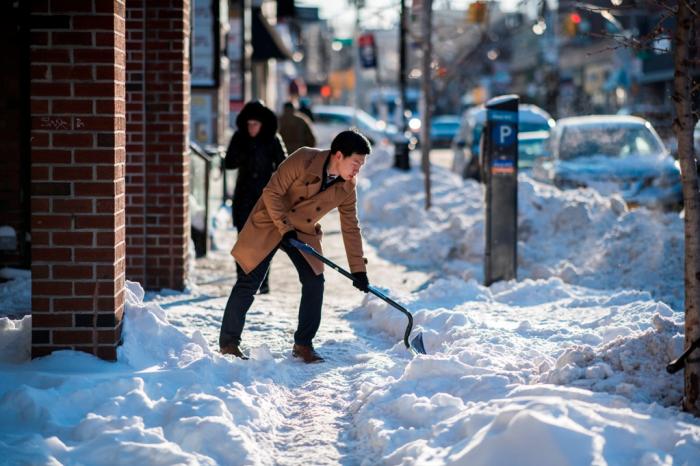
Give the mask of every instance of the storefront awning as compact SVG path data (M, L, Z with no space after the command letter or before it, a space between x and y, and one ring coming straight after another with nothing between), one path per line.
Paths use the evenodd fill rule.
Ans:
M252 44L253 48L252 61L265 61L269 59L288 60L292 59L291 53L284 44L281 38L273 26L272 27L262 13L261 8L252 8Z

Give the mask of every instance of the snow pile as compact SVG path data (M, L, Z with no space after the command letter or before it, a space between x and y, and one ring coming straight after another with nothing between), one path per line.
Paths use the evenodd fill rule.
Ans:
M679 405L682 389L682 376L665 374L665 364L682 351L682 314L673 312L667 305L652 300L647 293L629 291L613 294L567 284L558 279L503 283L488 288L471 281L459 289L460 279L454 278L438 280L421 292L397 297L414 315L415 332L422 331L427 352L444 356L456 356L461 362L490 371L497 370L512 383L547 383L564 384L623 395L634 401L657 402L667 406ZM405 317L383 301L369 297L362 309L355 312L367 317L370 324L388 333L398 341L402 339L406 323Z
M124 344L118 348L118 360L126 363L136 369L143 369L154 365L183 367L206 356L213 355L200 331L194 331L190 338L168 323L164 310L156 303L143 303L144 291L139 283L127 281L126 285L125 314L122 336Z
M265 378L278 369L277 364L259 350L263 360L233 361L212 354L197 332L191 339L169 324L163 310L155 304L142 302L143 291L138 284L127 283L127 302L123 333L124 345L119 348L119 363L109 363L80 352L60 351L22 365L0 365L0 410L3 414L0 424L0 449L7 464L113 464L117 457L122 464L168 465L173 464L269 464L273 461L266 456L271 441L269 434L282 420L279 397L273 395L276 388L268 385ZM21 324L28 324L29 316ZM2 345L7 333L3 332Z
M437 281L418 293L396 297L415 314L415 332L422 331L428 354L387 370L373 381L363 383L354 406L359 438L383 464L620 464L691 464L700 452L700 429L695 419L677 413L682 394L683 374L667 375L664 369L667 362L682 349L682 315L651 299L649 293L630 291L611 293L567 284L558 278L502 283L486 288L471 280L460 288L461 279L453 277ZM374 297L353 313L400 341L406 324L404 316ZM401 342L393 350L409 357Z
M682 270L683 236L682 221L677 214L653 212L643 208L628 212L621 198L615 196L607 198L590 189L564 191L535 181L523 174L519 178L519 234L518 249L519 279L561 277L565 282L601 289L632 289L645 290L677 309L682 308ZM432 208L425 212L423 175L418 168L408 172L393 171L388 158L369 158L364 180L360 182L362 206L359 210L365 236L385 258L410 266L436 270L483 281L484 230L483 187L472 180L465 180L440 167L432 166Z
M359 438L372 449L373 457L381 459L381 464L447 464L491 465L498 464L541 465L642 464L647 465L694 464L700 452L700 430L690 416L677 415L657 406L633 404L621 398L568 387L508 385L505 379L497 375L480 375L465 373L454 359L444 360L437 371L433 360L428 365L416 358L399 379L384 387L365 386L360 394L363 404L357 413ZM448 376L459 372L463 374L456 382Z

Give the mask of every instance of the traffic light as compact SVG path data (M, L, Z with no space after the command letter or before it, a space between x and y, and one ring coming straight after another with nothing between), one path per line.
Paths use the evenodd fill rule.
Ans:
M470 4L467 11L467 22L474 24L481 24L485 22L486 18L487 9L487 5L486 1L481 0L477 0Z
M564 34L568 37L575 37L579 31L579 27L581 23L581 16L576 12L572 12L565 15L564 20Z

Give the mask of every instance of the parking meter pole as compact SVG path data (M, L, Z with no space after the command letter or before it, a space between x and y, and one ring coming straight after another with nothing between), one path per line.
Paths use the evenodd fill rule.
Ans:
M482 141L483 170L486 186L486 240L484 270L484 280L486 287L497 281L517 278L517 219L518 213L517 200L518 130L518 109L519 97L515 95L506 95L493 98L486 103L487 118Z

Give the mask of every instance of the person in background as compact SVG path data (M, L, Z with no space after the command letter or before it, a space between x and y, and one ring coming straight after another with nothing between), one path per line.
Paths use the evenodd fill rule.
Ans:
M244 106L236 120L237 128L231 140L226 153L225 164L226 169L239 169L233 197L233 223L240 234L253 208L260 197L264 188L279 165L285 160L287 153L284 143L277 131L277 119L273 111L268 108L260 101L250 101ZM258 289L261 294L269 293L269 279L267 274ZM243 276L243 271L237 263L237 277Z
M316 139L312 129L310 120L303 114L296 110L292 102L286 102L283 107L283 111L278 121L279 125L279 132L290 154L302 147L314 147L316 144Z

